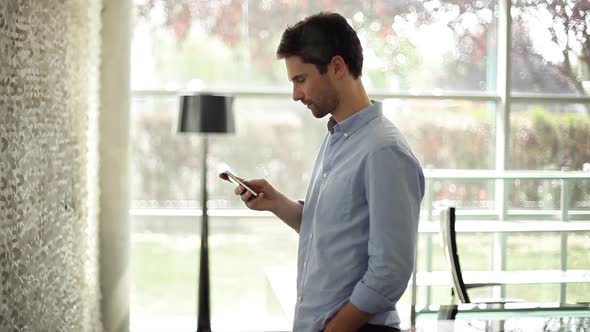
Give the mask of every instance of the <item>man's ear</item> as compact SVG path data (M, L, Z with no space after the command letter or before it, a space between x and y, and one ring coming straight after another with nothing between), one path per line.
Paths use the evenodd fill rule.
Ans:
M344 60L341 56L337 55L332 58L332 59L330 63L330 66L334 76L336 79L340 79L345 76L348 72L348 69Z

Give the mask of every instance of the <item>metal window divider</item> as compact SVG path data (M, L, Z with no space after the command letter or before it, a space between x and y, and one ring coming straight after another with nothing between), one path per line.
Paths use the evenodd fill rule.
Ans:
M564 178L559 181L561 182L560 199L561 221L564 222L569 222L568 203L569 205L569 191L570 181ZM564 231L561 235L561 244L560 249L561 258L560 260L561 270L564 274L568 268L568 247L568 234ZM567 297L567 285L564 281L560 285L560 303L566 303Z

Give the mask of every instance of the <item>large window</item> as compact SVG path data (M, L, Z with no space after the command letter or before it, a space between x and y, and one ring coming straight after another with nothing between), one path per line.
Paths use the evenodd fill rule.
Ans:
M518 92L543 93L570 95L587 95L590 91L589 71L590 67L590 49L588 37L588 30L590 26L589 8L587 2L574 0L557 1L543 0L514 0L512 8L512 42L511 53L512 65L511 78L513 91Z
M325 120L316 120L305 107L292 101L283 61L275 60L275 49L286 26L323 9L341 12L357 31L365 51L363 80L372 98L384 101L384 113L401 129L427 172L427 194L422 205L418 259L417 297L412 299L410 287L398 305L404 328L410 325L410 304L449 303L450 289L438 281L446 269L436 230L438 208L448 203L459 208L460 218L478 221L517 220L535 225L523 233L465 232L458 239L460 247L475 248L462 255L465 271L580 271L590 276L590 231L564 232L535 231L540 223L588 222L590 218L590 50L589 36L590 10L585 1L515 0L508 7L505 0L308 1L188 0L135 0L136 17L132 49L132 85L134 92L132 111L132 293L131 322L133 331L193 330L196 325L199 236L201 142L198 137L175 134L179 91L220 91L235 94L236 134L210 137L209 178L211 293L213 329L219 331L290 330L293 314L297 235L271 214L249 212L232 192L232 186L217 179L217 171L229 167L246 178L265 178L290 197L303 199L317 150L326 131ZM512 284L501 287L500 294L535 301L590 301L590 280L566 284L553 279L538 285ZM487 297L498 295L495 289L480 289L475 296ZM504 171L520 172L522 178L505 177Z

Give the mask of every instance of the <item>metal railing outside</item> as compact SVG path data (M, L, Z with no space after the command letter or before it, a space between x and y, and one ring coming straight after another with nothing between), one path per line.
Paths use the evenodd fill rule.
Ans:
M494 260L495 264L494 271L505 271L506 243L505 233L500 225L510 220L518 220L539 221L557 218L561 223L566 223L571 221L570 211L575 215L577 219L586 221L581 229L590 231L590 210L569 211L570 183L573 181L590 180L590 173L577 171L492 171L470 170L426 170L425 172L426 182L426 193L425 197L426 215L422 222L438 224L438 208L443 208L450 204L437 205L433 198L433 182L439 180L495 180L502 187L507 187L507 181L520 179L549 180L557 180L561 182L560 191L560 209L551 211L529 210L518 213L512 212L507 208L507 190L503 189L503 203L493 205L497 208L487 215L495 216L495 220L499 223L494 239L495 256ZM567 250L568 228L563 224L559 226L553 227L552 231L559 232L561 237L560 254L561 271L567 271ZM432 272L433 236L438 236L438 231L436 234L430 233L422 234L427 237L426 252L417 255L426 255L426 272ZM519 231L534 232L547 231L538 224L528 223L525 228L521 227ZM562 281L560 291L560 303L566 303L566 283ZM475 213L468 211L462 211L461 218L467 218L471 217L482 218L481 213ZM426 291L426 305L431 304L431 286L428 284ZM500 294L494 294L500 297L505 296L505 285L501 285ZM413 290L412 305L416 304L417 299ZM416 287L416 269L413 276L413 287Z
M445 206L445 201L435 201L433 195L433 182L439 180L488 180L501 181L504 186L508 180L520 179L557 180L562 181L560 210L547 211L531 211L522 212L520 217L515 214L505 210L496 210L486 213L486 219L495 215L494 221L500 223L506 223L512 216L522 221L523 216L529 221L539 221L548 220L548 217L557 217L562 223L554 223L552 228L540 227L540 223L527 223L526 228L520 227L517 231L536 232L561 232L561 241L560 254L562 271L567 271L567 241L569 228L563 224L571 221L570 212L574 212L576 219L585 221L581 228L577 227L576 230L590 230L590 210L581 210L573 211L568 208L569 186L570 181L590 180L590 173L569 171L559 172L496 171L452 170L426 170L425 172L426 182L426 193L423 204L420 232L421 236L426 236L426 251L417 253L417 257L425 255L426 259L426 273L432 272L433 242L433 236L438 236L438 225L437 208ZM153 216L198 217L203 213L200 209L181 209L131 209L130 214L134 216ZM262 212L245 209L209 209L210 215L216 217L239 218L277 218L269 212ZM499 227L495 234L494 244L499 250L499 261L502 265L506 255L505 232ZM465 210L460 213L461 218L482 218L482 212L475 210ZM417 302L415 291L418 286L415 271L411 285L412 290L412 306ZM560 292L561 303L566 303L566 289L567 283L562 282ZM431 304L431 286L426 281L426 305ZM507 204L494 204L506 210ZM500 271L504 270L502 266L494 266L495 270Z

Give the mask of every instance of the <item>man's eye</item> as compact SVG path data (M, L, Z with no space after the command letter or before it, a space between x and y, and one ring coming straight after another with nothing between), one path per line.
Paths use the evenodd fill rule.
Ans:
M306 80L304 78L300 78L296 80L296 82L301 84L302 83Z

